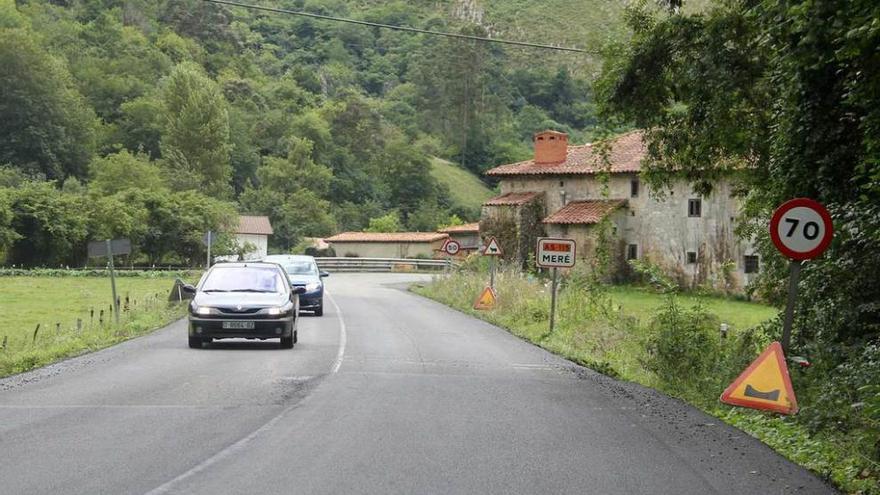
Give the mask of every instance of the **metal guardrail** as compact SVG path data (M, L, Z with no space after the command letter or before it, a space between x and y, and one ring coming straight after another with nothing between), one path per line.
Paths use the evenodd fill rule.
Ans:
M333 257L315 257L316 261L320 269L330 272L401 272L427 270L440 271L457 266L451 260L439 259L382 258Z

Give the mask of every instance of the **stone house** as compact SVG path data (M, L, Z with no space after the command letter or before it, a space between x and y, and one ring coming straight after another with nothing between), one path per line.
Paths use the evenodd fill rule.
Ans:
M731 289L742 288L759 269L759 259L751 243L739 239L734 233L740 202L732 193L732 184L726 180L718 182L709 196L698 195L685 181L674 182L669 190L654 194L640 179L642 163L646 156L646 148L639 130L624 134L614 139L601 150L591 144L569 147L567 134L546 130L534 136L534 159L496 167L487 171L485 175L499 179L501 195L484 202L481 219L481 232L485 235L501 236L502 247L516 259L523 261L534 251L537 237L546 236L576 239L578 258L588 261L595 256L597 242L607 242L618 276L625 277L630 259L647 259L688 287L705 284Z
M233 233L236 243L240 249L250 248L243 254L243 259L247 261L261 259L267 256L268 250L268 237L274 233L270 222L268 216L247 216L243 215L239 217L238 225Z

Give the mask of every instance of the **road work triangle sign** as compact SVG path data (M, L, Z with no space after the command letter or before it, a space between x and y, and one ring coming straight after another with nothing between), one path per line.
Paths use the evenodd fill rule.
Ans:
M476 300L474 304L474 309L479 310L490 310L494 308L497 301L497 297L494 290L490 287L486 287L479 296Z
M797 401L792 386L782 348L779 342L773 342L762 353L721 395L720 401L728 404L788 414L795 414L798 410Z

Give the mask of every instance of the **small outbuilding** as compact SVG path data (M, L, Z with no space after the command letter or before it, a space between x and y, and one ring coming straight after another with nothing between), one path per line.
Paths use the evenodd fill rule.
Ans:
M450 236L446 233L430 232L404 232L386 233L364 232L346 232L324 239L334 250L337 256L350 257L377 258L437 258L444 241Z
M268 236L273 235L273 229L267 216L249 216L241 215L239 219L238 227L234 232L236 242L240 248L248 248L253 247L253 250L247 250L242 256L244 260L257 260L266 257L268 253Z
M451 240L457 241L461 246L461 255L465 256L479 249L481 242L478 222L461 225L452 226L437 230L440 233L448 234Z

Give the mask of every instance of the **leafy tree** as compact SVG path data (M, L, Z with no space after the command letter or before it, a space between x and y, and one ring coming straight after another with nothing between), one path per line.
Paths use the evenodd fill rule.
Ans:
M33 34L22 28L2 28L0 32L0 97L0 163L9 163L34 173L42 173L49 178L57 179L72 175L83 178L86 174L86 167L94 150L96 122L93 111L88 107L77 90L63 62L51 56L36 40Z
M83 196L63 193L50 183L44 182L28 182L14 190L8 190L12 214L11 226L17 237L13 242L7 254L7 262L25 266L69 264L74 266L85 260L88 231L88 206Z
M228 197L230 193L231 174L228 112L226 103L216 83L206 76L199 67L189 63L178 64L164 82L163 101L166 120L166 127L161 139L162 154L172 174L173 183L178 190L198 189L219 197Z
M134 188L145 190L156 190L166 188L162 175L162 170L144 154L132 154L124 150L93 161L90 166L90 173L91 177L90 188L91 192L101 195L111 195L125 189Z
M403 230L399 215L395 212L391 212L382 216L369 219L369 225L365 230L365 232L374 232L378 233L387 232L399 232Z
M6 258L6 252L12 244L20 236L12 229L12 222L14 217L14 213L12 209L12 198L9 190L5 189L0 189L0 263Z

